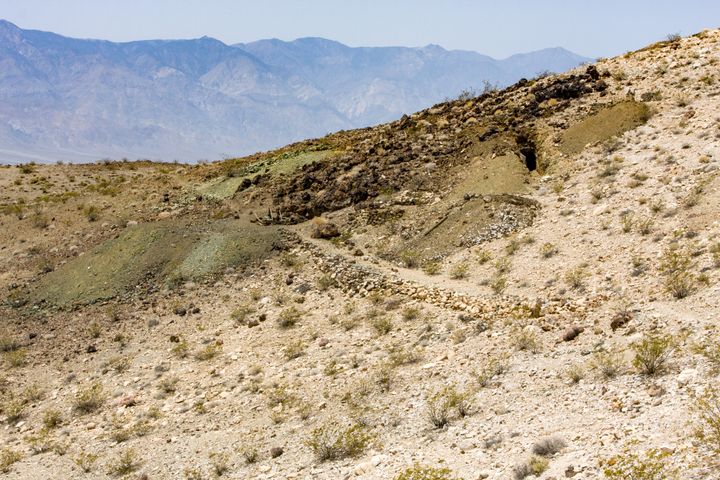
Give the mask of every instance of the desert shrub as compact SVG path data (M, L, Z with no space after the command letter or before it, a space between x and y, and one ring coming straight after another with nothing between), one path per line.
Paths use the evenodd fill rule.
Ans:
M499 356L488 359L487 361L479 371L474 372L475 379L479 387L487 387L493 379L498 376L501 375L509 370L509 362L507 356Z
M290 328L294 326L299 322L302 317L304 313L295 307L290 307L283 310L279 315L277 319L277 324L282 328Z
M675 247L671 247L664 252L661 260L659 269L664 278L663 284L666 291L671 294L674 298L679 299L687 297L694 289L695 280L692 274L691 269L693 265L692 255L686 250Z
M423 263L421 269L422 267L423 272L427 274L428 275L436 275L440 273L441 267L440 263L435 261L430 261Z
M248 305L240 305L231 312L231 319L235 321L238 324L245 324L247 321L247 317L255 312L254 308Z
M393 325L392 321L389 317L382 315L384 316L379 316L372 319L370 323L378 335L384 335L392 331Z
M456 264L451 268L450 273L451 278L456 279L463 279L467 278L468 274L469 267L466 262L461 262Z
M635 222L635 226L638 232L642 235L647 235L652 232L653 224L654 226L654 221L652 217L646 216L648 217L641 217Z
M282 266L290 268L294 270L298 270L302 267L303 263L302 258L301 260L297 254L285 252L281 255L280 260Z
M492 258L492 254L487 250L481 250L477 252L477 260L479 264L483 265L490 261Z
M108 466L108 474L115 476L122 476L133 472L138 469L141 463L133 449L126 449L118 455L115 461L110 463Z
M422 312L420 308L412 306L408 306L403 309L401 313L402 317L405 321L410 321L415 320L419 318Z
M537 455L544 457L549 457L554 455L562 450L567 446L566 442L562 439L558 437L550 437L541 440L535 443L532 448L532 452Z
M63 422L62 415L60 411L53 409L47 409L43 414L43 425L46 430L54 429L60 426Z
M180 382L178 377L171 376L163 378L159 381L158 386L159 390L165 395L174 393L177 389L177 384Z
M84 414L92 413L99 409L104 404L106 397L102 384L97 382L84 389L79 391L74 398L73 407L75 411Z
M313 430L306 442L306 444L312 451L318 461L328 461L356 457L362 454L369 445L373 439L372 434L367 431L366 427L358 424L354 424L346 427L333 423L328 423Z
M538 477L547 470L549 463L547 459L541 457L533 456L525 462L515 466L513 469L513 475L516 480L521 480L529 476L533 475Z
M394 480L461 480L452 475L452 471L447 468L439 468L423 466L418 464L416 464L404 470L395 477Z
M184 358L188 356L190 350L189 345L187 341L183 339L179 339L177 343L172 347L171 352L173 355L179 358Z
M511 333L511 343L518 351L528 351L534 353L540 352L541 347L541 343L536 332L532 329L527 327L518 327Z
M521 245L521 242L517 239L513 238L515 239L511 239L505 247L505 250L508 255L512 255L518 251Z
M20 349L21 347L20 343L11 337L3 335L4 336L0 336L0 353L4 353L14 351Z
M615 377L622 371L622 355L616 351L600 351L595 354L590 362L590 366L597 371L600 377L606 379L610 379Z
M415 250L404 250L398 255L399 259L404 266L408 268L417 268L419 264L420 260L420 253Z
M0 452L0 472L5 473L9 473L11 469L12 465L22 460L23 456L21 453L12 450L8 448L3 448Z
M222 345L218 343L210 343L195 353L195 358L200 361L206 361L210 360L214 358L222 352Z
M683 93L681 93L675 96L675 104L679 107L684 107L689 105L690 103L690 98L687 94Z
M505 274L509 272L512 266L509 258L504 257L495 261L494 266L498 275Z
M89 222L94 222L98 220L99 216L99 210L96 206L92 205L90 206L89 206L84 209L84 213L86 217Z
M85 473L89 473L94 469L94 465L98 458L98 455L96 454L85 452L81 452L74 459L75 464Z
M450 419L453 399L443 390L441 390L430 397L427 402L427 413L428 419L433 426L439 429L444 427L449 423Z
M627 452L612 457L604 462L603 475L610 480L669 480L677 478L677 471L668 467L668 458L670 454L654 449L650 449L643 455Z
M709 251L711 255L713 266L717 268L720 267L720 242L716 243L715 243L709 247Z
M574 384L578 383L585 377L585 373L584 369L579 365L570 365L565 372L565 376Z
M545 242L540 248L540 253L541 257L546 259L555 256L559 251L556 245L549 242Z
M23 399L17 398L12 395L3 400L0 406L3 413L6 417L6 422L10 424L16 423L24 417L27 404Z
M720 342L715 342L713 343L707 343L702 345L698 345L693 348L694 352L699 354L705 357L710 364L712 370L714 374L720 372Z
M25 365L27 361L27 352L23 347L18 349L4 352L3 355L4 360L5 360L10 368L17 368L21 367Z
M241 454L246 464L250 465L256 463L259 457L258 450L253 447L246 447L241 449Z
M694 435L702 445L710 451L716 457L720 458L720 390L716 387L710 387L701 395L697 397L694 407L697 418L694 431Z
M436 428L442 428L448 424L454 412L460 417L464 417L468 415L472 407L470 399L472 391L458 391L455 386L446 386L441 389L430 396L427 402L427 414L429 422Z
M401 345L391 347L388 352L389 362L390 365L395 367L405 365L416 363L422 358L422 351L418 349L407 348Z
M489 283L490 288L492 289L495 294L500 294L506 289L507 285L507 277L501 274L499 274L492 277Z
M621 214L620 218L621 228L623 233L627 233L631 232L635 223L635 214L628 212L624 212L626 213Z
M635 355L632 365L642 373L648 375L653 375L659 373L664 369L673 349L673 340L671 336L655 335L647 335L640 341L632 345Z
M662 212L665 208L665 203L663 199L661 198L654 198L650 203L650 209L652 213L658 213Z
M299 357L303 355L307 347L305 343L301 340L296 340L298 341L293 341L285 345L282 352L284 357L288 361Z
M588 273L584 266L578 266L570 270L565 273L564 279L566 283L571 289L576 290L580 290L584 289L586 280L588 276Z
M186 467L183 472L183 473L185 480L203 480L204 478L202 471L198 468L190 467Z
M49 223L48 217L38 210L36 210L32 216L32 223L34 227L42 230L48 227Z
M213 474L218 477L222 476L229 470L230 466L230 455L226 452L211 452L209 455Z

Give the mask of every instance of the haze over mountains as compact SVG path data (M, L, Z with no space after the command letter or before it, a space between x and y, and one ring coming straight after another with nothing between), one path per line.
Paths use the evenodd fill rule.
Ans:
M367 126L397 118L460 93L464 89L481 87L486 81L501 87L543 71L563 71L590 60L558 47L497 60L474 52L448 51L434 44L420 48L391 47L353 48L323 38L304 38L293 41L263 40L247 44L227 45L211 37L189 40L157 40L115 43L109 41L72 39L52 33L22 29L9 22L0 20L0 162L49 161L93 161L103 158L145 158L190 161L241 155L340 130Z

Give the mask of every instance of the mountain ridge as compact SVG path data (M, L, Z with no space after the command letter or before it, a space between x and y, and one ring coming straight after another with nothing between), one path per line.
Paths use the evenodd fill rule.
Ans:
M104 40L68 38L51 32L25 30L5 20L0 26L0 95L5 107L0 113L0 149L6 152L0 158L5 163L38 160L88 161L123 157L189 161L247 154L337 130L363 127L395 119L487 82L503 86L545 70L565 70L588 59L558 49L537 51L538 64L533 53L498 61L475 52L449 51L439 47L350 47L335 41L312 36L288 42L275 39L231 45L210 37L182 40L145 40L117 43Z

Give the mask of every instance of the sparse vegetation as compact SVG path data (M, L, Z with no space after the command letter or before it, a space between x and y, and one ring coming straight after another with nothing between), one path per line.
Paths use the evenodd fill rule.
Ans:
M133 472L139 468L141 462L133 449L126 449L119 454L115 460L108 465L108 474L115 476L122 476Z
M501 375L509 370L509 361L507 356L496 356L488 359L479 371L474 372L475 379L479 387L487 387L493 379Z
M92 453L86 452L80 452L74 459L75 464L85 473L89 473L93 471L95 464L99 457L98 455Z
M674 342L672 336L654 335L647 335L640 341L632 345L635 355L633 361L633 365L640 372L647 375L654 375L663 371L670 356L673 350Z
M222 343L213 342L215 343L210 343L195 353L195 358L200 361L207 361L212 359L219 355L222 351Z
M290 328L294 326L300 321L303 316L303 312L295 307L288 307L282 311L279 315L277 319L277 323L281 328L285 329Z
M334 423L327 423L312 431L306 443L306 444L312 451L318 461L326 461L337 460L352 457L356 457L363 453L370 444L373 439L373 437L364 426L357 424L346 426Z
M656 449L651 449L643 454L627 452L610 458L604 462L605 464L603 471L605 478L612 480L671 480L677 478L677 471L668 465L670 454Z
M427 401L427 411L428 419L435 428L442 428L447 425L455 412L459 417L463 417L469 414L472 407L470 399L472 391L458 391L455 386L448 386L441 389L430 396Z
M104 404L106 397L102 384L97 381L89 386L79 391L75 396L73 407L75 411L83 414L87 414L95 412Z
M6 474L10 472L13 465L23 459L23 455L20 453L15 451L8 448L3 448L0 452L0 472Z
M532 475L538 477L548 469L549 463L547 459L541 457L533 456L527 461L515 466L513 469L513 475L516 480L521 480Z
M718 210L720 115L720 29L674 43L667 42L565 73L529 79L484 97L436 105L381 126L339 132L272 151L197 165L107 161L86 165L0 166L0 236L5 241L0 249L0 417L3 446L26 457L8 468L9 476L152 478L341 477L441 480L483 478L649 480L713 477L720 457L720 343L716 318L720 257ZM622 447L629 438L641 439L632 447Z
M388 317L383 315L371 319L370 323L377 334L382 336L387 334L393 329L393 325L392 320Z
M58 427L63 424L63 420L61 412L55 409L47 409L43 414L43 425L46 430L50 430Z
M532 448L532 452L536 455L543 457L550 457L556 454L561 451L567 446L566 442L562 439L558 437L550 437L541 440L535 443Z
M545 242L540 248L540 253L541 257L546 259L555 256L559 252L558 247L554 244L549 242Z
M468 274L469 266L466 262L460 262L455 264L450 271L451 278L456 279L463 279L467 278Z
M608 351L600 351L595 353L590 363L591 367L598 372L599 376L604 379L611 379L616 377L622 370L622 356L619 352L612 350Z
M574 290L583 290L585 287L585 283L588 276L588 273L585 267L581 265L574 268L566 272L564 277L565 281L570 288Z
M696 399L694 409L697 419L695 425L694 434L696 438L705 449L717 457L720 456L720 390L716 387L708 387L705 392L699 395Z
M395 477L394 480L461 480L452 475L452 471L448 468L441 468L424 466L416 464L404 470Z
M519 351L528 351L532 353L538 353L541 349L541 343L538 335L532 327L518 327L513 332L511 338L512 345Z

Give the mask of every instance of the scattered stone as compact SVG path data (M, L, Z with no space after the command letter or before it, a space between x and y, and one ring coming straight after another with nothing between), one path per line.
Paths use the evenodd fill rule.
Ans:
M574 325L567 328L563 333L562 337L563 341L568 342L573 340L579 336L584 330L584 327L576 325Z

